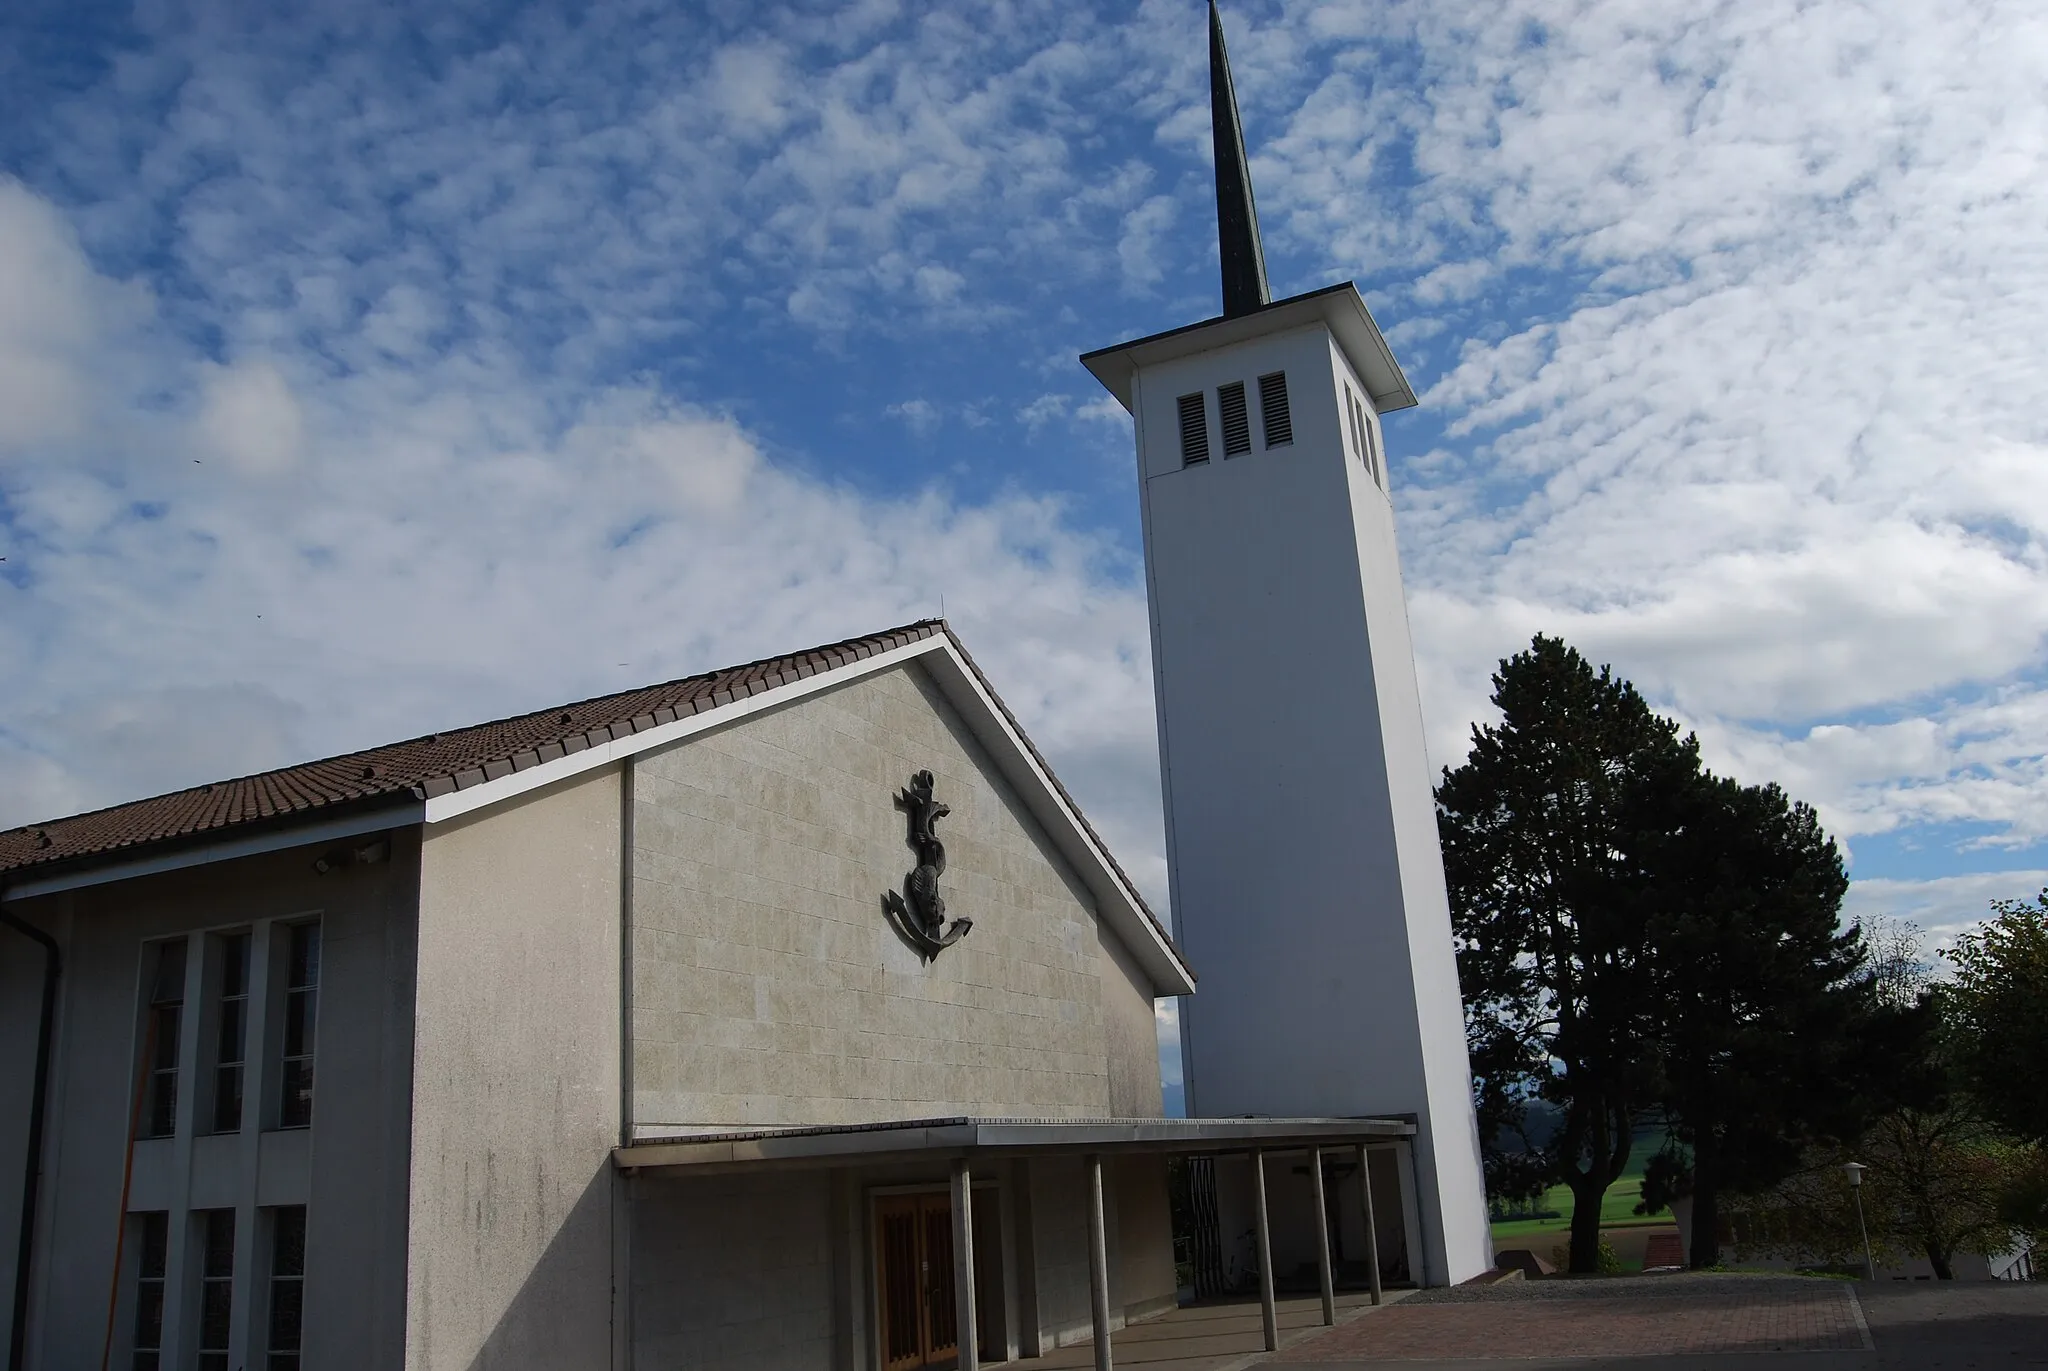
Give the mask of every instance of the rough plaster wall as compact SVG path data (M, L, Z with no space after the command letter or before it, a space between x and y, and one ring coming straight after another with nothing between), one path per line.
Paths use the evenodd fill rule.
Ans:
M1092 1336L1092 1306L1088 1250L1088 1181L1085 1165L1079 1157L1031 1158L1029 1164L1041 1336L1047 1346L1065 1346ZM1112 1255L1116 1252L1115 1186L1105 1174L1105 1213ZM1111 1303L1113 1314L1121 1308L1121 1272L1112 1256Z
M1113 1170L1106 1170L1105 1183L1114 1185L1118 1241L1115 1261L1119 1269L1118 1298L1127 1316L1135 1318L1173 1306L1177 1292L1173 1258L1172 1222L1166 1175L1166 1158L1135 1156L1114 1159Z
M409 829L393 833L388 862L318 874L311 868L322 847L299 848L89 888L9 906L60 935L65 968L47 1134L40 1261L45 1265L31 1314L30 1367L65 1368L100 1364L133 1080L142 940L280 916L319 913L328 954L323 959L306 1296L308 1371L394 1364L402 1338L411 945L417 846ZM10 987L20 953L11 946L3 953Z
M1112 1078L1136 1053L1109 1047L1103 980L1127 975L1105 956L1090 901L922 669L907 665L639 760L634 783L633 1085L637 1128L841 1123L958 1114L1092 1116L1112 1109ZM949 861L942 885L952 915L972 917L974 931L927 966L889 927L879 903L914 861L895 794L917 769L931 769L951 814L939 825ZM1120 992L1118 1023L1136 1019L1133 996L1144 997L1150 1055L1149 989ZM1134 1082L1115 1093L1135 1102L1142 1092ZM1157 1114L1156 1056L1150 1095Z
M405 1366L410 1369L595 1368L611 1366L612 1190L609 1150L620 1138L620 785L618 772L605 770L430 830L422 855Z
M825 1172L667 1180L645 1177L633 1181L633 1364L637 1371L825 1371L832 1366L832 1313L835 1297L830 1256L830 1182Z
M1110 1112L1117 1117L1159 1117L1164 1113L1155 1004L1150 985L1128 951L1114 936L1105 933L1102 941L1105 954L1101 980L1109 1073Z

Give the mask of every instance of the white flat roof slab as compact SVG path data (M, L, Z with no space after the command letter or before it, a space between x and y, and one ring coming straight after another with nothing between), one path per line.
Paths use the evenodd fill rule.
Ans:
M751 1167L766 1164L829 1166L980 1152L1143 1152L1185 1154L1243 1152L1252 1149L1287 1150L1404 1139L1415 1135L1415 1123L1404 1118L1047 1119L955 1117L908 1121L758 1130L644 1139L613 1149L613 1160L620 1169L692 1167Z
M1139 369L1315 322L1324 323L1344 350L1367 389L1376 411L1383 413L1416 405L1419 401L1353 283L1345 282L1272 303L1250 314L1211 319L1087 353L1079 359L1129 412L1134 408L1135 377Z

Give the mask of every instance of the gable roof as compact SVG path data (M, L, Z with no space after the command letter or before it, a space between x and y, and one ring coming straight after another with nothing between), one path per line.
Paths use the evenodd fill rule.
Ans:
M444 821L581 772L919 657L1097 898L1098 910L1139 957L1163 994L1189 993L1193 974L1156 916L943 620L923 620L903 627L689 677L189 789L0 832L0 893L26 895L92 881L79 873L182 854L192 860L149 863L153 869L239 854L250 838L291 838L306 828L341 825L337 832ZM142 873L108 869L100 880Z

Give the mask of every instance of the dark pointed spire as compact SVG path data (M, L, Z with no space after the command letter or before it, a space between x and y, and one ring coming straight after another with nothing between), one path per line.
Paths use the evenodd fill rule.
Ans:
M1212 124L1224 318L1252 313L1271 302L1249 171L1220 16L1214 0L1209 1L1209 24Z

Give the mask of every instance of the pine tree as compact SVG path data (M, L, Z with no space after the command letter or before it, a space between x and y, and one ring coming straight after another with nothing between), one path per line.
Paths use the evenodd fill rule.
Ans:
M1656 1097L1656 1006L1649 973L1644 898L1652 876L1640 859L1652 836L1642 828L1643 815L1668 812L1676 802L1658 798L1699 774L1697 743L1652 711L1629 683L1591 665L1564 642L1539 635L1492 678L1500 723L1476 728L1467 762L1442 776L1437 802L1481 1129L1495 1188L1525 1190L1543 1180L1561 1180L1574 1194L1569 1265L1575 1273L1597 1270L1601 1200L1627 1164L1638 1116ZM1561 1122L1544 1145L1517 1152L1499 1143L1518 1131L1532 1097L1557 1105Z
M1711 1266L1717 1262L1720 1197L1727 1191L1769 1188L1796 1170L1808 1141L1821 1136L1854 1136L1872 1052L1900 1035L1876 1019L1880 1013L1859 929L1837 927L1848 882L1838 851L1810 807L1790 801L1776 786L1749 787L1704 774L1680 791L1655 797L1677 803L1668 811L1642 817L1657 836L1643 851L1653 877L1647 887L1647 979L1657 999L1655 1046L1663 1081L1659 1100L1691 1154L1692 1266Z

